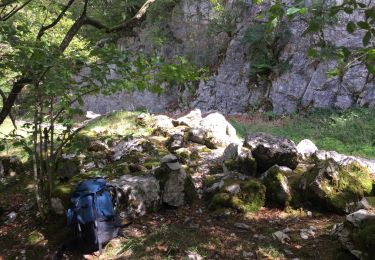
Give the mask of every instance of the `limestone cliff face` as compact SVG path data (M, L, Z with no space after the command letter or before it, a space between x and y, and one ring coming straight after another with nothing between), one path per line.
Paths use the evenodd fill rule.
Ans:
M244 35L249 26L254 23L255 17L260 13L262 6L253 5L250 0L237 1L231 0L226 1L225 9L230 16L226 21L223 30L218 29L212 30L215 21L219 20L221 14L216 11L210 0L181 0L173 9L166 27L169 34L169 40L157 48L159 53L167 57L172 57L176 55L183 55L200 65L210 67L211 74L208 79L200 82L194 87L194 91L187 91L177 87L160 96L149 93L121 93L108 97L90 97L86 99L86 109L102 113L117 109L128 109L140 107L145 107L152 111L163 111L169 109L198 107L204 111L218 110L224 113L242 113L252 109L271 109L277 113L290 113L300 108L313 107L326 108L330 107L347 108L354 105L367 106L375 106L375 81L368 73L365 67L360 64L352 64L340 80L338 77L328 78L326 72L335 67L335 61L325 61L313 60L308 57L307 52L315 36L302 36L303 31L307 28L307 24L299 20L289 21L288 26L289 33L281 47L278 59L282 61L288 60L289 68L281 74L271 76L255 83L250 73L250 69L252 62L250 56L252 48L244 39ZM359 15L354 14L350 17L341 15L336 24L324 30L324 38L339 47L345 47L353 49L361 47L363 35L359 32L353 35L346 33L346 21ZM135 51L148 51L155 49L155 45L149 40L150 30L154 29L150 24L138 29L136 37L121 38L118 43L120 48Z

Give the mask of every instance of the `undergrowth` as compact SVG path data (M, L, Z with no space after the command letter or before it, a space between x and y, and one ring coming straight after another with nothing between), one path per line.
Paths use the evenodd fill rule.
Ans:
M370 158L375 158L375 109L361 108L354 108L347 110L325 110L319 109L305 113L292 114L287 116L276 116L271 118L265 115L263 115L255 119L244 122L237 118L233 118L230 120L240 137L245 137L247 133L258 132L265 132L275 135L287 137L297 143L304 139L309 139L315 143L320 150L333 150L345 154Z

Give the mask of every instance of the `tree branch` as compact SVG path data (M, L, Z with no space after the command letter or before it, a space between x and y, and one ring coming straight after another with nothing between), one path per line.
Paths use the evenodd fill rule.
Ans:
M156 0L147 0L143 5L138 11L135 16L134 16L130 19L122 24L113 27L108 30L109 33L116 32L126 29L130 28L134 28L140 22L144 16L144 15L148 9Z
M15 118L14 118L12 113L10 110L9 115L9 116L12 122L14 128L17 129L16 123L15 122ZM0 89L0 94L2 98L3 104L6 100L6 96L4 92Z
M32 1L34 0L29 0L25 2L25 3L18 7L16 6L7 14L4 16L0 18L1 21L5 21L12 17L15 14L22 9Z
M69 0L69 1L62 11L61 12L52 23L46 26L42 26L37 36L37 40L41 39L45 32L46 31L50 29L56 25L63 17L67 11L71 6L74 2L76 0Z

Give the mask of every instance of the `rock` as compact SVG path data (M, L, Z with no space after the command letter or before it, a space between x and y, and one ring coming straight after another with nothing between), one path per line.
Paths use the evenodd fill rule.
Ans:
M154 146L149 140L143 138L139 138L137 139L133 139L126 141L125 140L118 143L118 144L111 148L112 156L111 156L113 161L117 161L123 159L127 162L132 163L139 163L145 155L142 153L146 153L150 155L157 155L158 153L157 149Z
M375 214L368 211L364 209L361 209L357 211L350 214L346 216L346 220L352 224L356 227L360 227L360 224L365 220L371 218L371 219L374 218L375 220Z
M169 151L172 152L176 151L176 150L181 148L184 147L185 142L184 141L184 136L181 134L173 134L169 139L167 142L167 146Z
M149 122L148 123L149 119L149 115L145 113L141 113L143 114L138 115L136 119L136 123L138 126L145 127L147 126Z
M241 151L242 145L238 143L230 143L225 149L221 158L222 161L224 162L229 159L233 159L233 160L237 159L238 156Z
M81 170L80 163L79 159L76 157L63 157L58 161L57 165L57 169L56 172L59 177L65 180L66 180L71 178L76 175L80 173Z
M161 194L162 202L170 206L178 207L183 205L187 203L191 203L197 196L195 188L191 178L180 165L176 156L170 154L165 156L161 159L161 163L160 167L155 170L155 177L159 180L161 189Z
M215 191L208 195L209 203L209 208L216 211L218 210L222 210L226 208L231 208L245 212L257 212L264 205L265 201L265 193L266 189L260 182L254 179L242 180L230 178L226 178L228 179L222 180L223 184L218 186L222 188L216 188ZM239 185L241 191L237 193L230 193L227 188L234 185Z
M348 165L353 163L357 163L361 166L367 168L369 172L373 175L375 175L375 160L370 160L357 157L340 154L334 151L330 151L318 150L312 156L313 161L316 162L324 161L325 160L330 159L334 161L340 165Z
M315 153L318 149L314 143L308 139L303 139L296 147L297 151L301 159L304 160L308 159L311 155Z
M182 117L181 117L174 121L176 125L185 125L191 128L199 127L202 119L202 117L200 109L194 109L188 114Z
M254 133L247 136L245 140L244 146L250 148L253 155L257 162L258 168L258 172L263 172L265 171L274 165L286 166L294 170L298 164L298 155L296 147L293 141L290 140L283 137L279 137L264 133Z
M254 253L250 252L243 251L242 254L243 257L246 258L252 258L254 255Z
M203 258L202 256L195 252L188 251L187 253L188 255L188 259L191 260L202 260Z
M17 217L19 215L15 212L13 211L8 214L7 215L7 221L5 222L9 223L14 222L14 221Z
M290 240L290 237L282 231L277 231L272 234L273 238L278 240L282 243L284 243Z
M192 128L189 132L189 140L192 142L200 144L205 144L205 133L204 129L203 129L199 127L195 127L197 128Z
M230 185L226 187L225 186L225 191L233 195L239 193L241 190L240 185L236 183L231 185Z
M60 198L53 198L55 197L51 198L51 206L55 213L59 215L64 215L65 213L65 209L62 202Z
M247 230L251 230L251 227L248 225L244 223L238 223L238 222L234 224L235 227L239 229Z
M87 150L90 152L99 152L108 151L109 149L109 147L104 143L97 140L93 140L95 141L91 141L88 146Z
M21 160L16 156L0 156L0 178L3 177L11 175L12 176L16 174L19 174L23 170L23 166Z
M208 148L215 149L221 147L225 147L231 143L239 143L239 140L236 134L236 131L232 125L226 120L224 116L219 113L212 113L202 119L200 126L203 130L205 134L205 143Z
M306 240L310 238L310 237L314 238L315 237L315 233L316 229L313 227L309 227L309 229L301 229L300 231L300 235L302 239Z
M86 118L89 119L94 119L99 117L102 115L92 112L94 111L87 111L86 114Z
M265 172L262 176L262 181L266 188L266 200L269 205L271 205L283 208L288 207L292 198L292 192L288 180L287 176L292 175L292 170L286 167L282 167L277 165L275 165Z
M154 134L160 134L165 136L168 135L169 131L174 128L174 126L172 122L172 119L167 116L163 115L158 115L154 116L154 123L151 125L154 129Z
M336 224L333 229L331 234L337 236L344 248L345 248L355 256L359 259L371 259L375 252L375 243L373 235L375 232L375 213L365 210L359 210L348 215L345 222L340 224Z
M257 168L257 163L250 150L239 145L241 144L231 143L224 151L222 158L224 172L231 171L237 171L245 175L250 176L255 176Z
M142 216L149 212L155 211L159 208L161 204L160 195L160 188L158 180L153 176L140 176L122 175L119 179L115 179L109 182L111 184L115 186L120 188L121 192L120 203L120 209L124 209L128 216L129 215L134 217L137 216Z
M365 194L369 194L372 190L372 181L370 173L366 169L355 163L345 166L340 165L332 160L326 160L317 164L309 171L303 174L297 191L304 201L304 202L313 206L318 206L322 209L339 213L349 213L354 211L357 207L351 207L352 204L357 206Z

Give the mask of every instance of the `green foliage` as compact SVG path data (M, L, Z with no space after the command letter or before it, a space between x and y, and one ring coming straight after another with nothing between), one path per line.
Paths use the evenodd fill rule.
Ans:
M281 46L279 46L280 37L284 37L288 34L287 27L280 28L281 31L277 32L268 32L268 26L264 24L254 24L249 26L245 33L244 37L244 41L249 45L249 57L252 62L250 72L250 76L254 76L258 75L263 76L268 76L272 74L277 75L285 71L288 67L288 62L283 62L279 60L279 54L281 50Z
M317 1L311 1L307 6L304 1L295 0L290 6L284 8L289 19L293 19L297 17L303 16L307 22L307 28L302 35L314 34L318 37L318 41L314 43L308 53L310 57L322 59L332 59L336 60L338 64L336 68L328 72L328 76L335 76L342 77L346 69L350 67L354 61L360 61L366 65L370 73L375 75L375 70L374 63L375 59L373 54L374 50L373 39L375 39L375 7L370 3L365 4L363 1L349 0L342 1L339 3L321 0ZM338 20L338 15L343 14L350 15L356 13L356 17L362 17L361 20L351 20L347 22L346 29L351 34L357 31L362 31L363 35L362 43L363 47L358 50L348 50L341 47L337 47L325 40L323 30L328 26L334 25ZM280 9L280 4L278 1L270 7Z
M307 113L293 114L286 117L276 119L271 121L267 118L257 122L246 125L237 122L233 120L230 121L236 129L238 134L243 137L249 132L265 132L286 137L297 143L306 138L311 140L316 144L319 149L326 150L334 150L344 154L367 157L371 158L375 158L375 110L363 108L361 109L354 108L346 111L338 110L315 110Z

